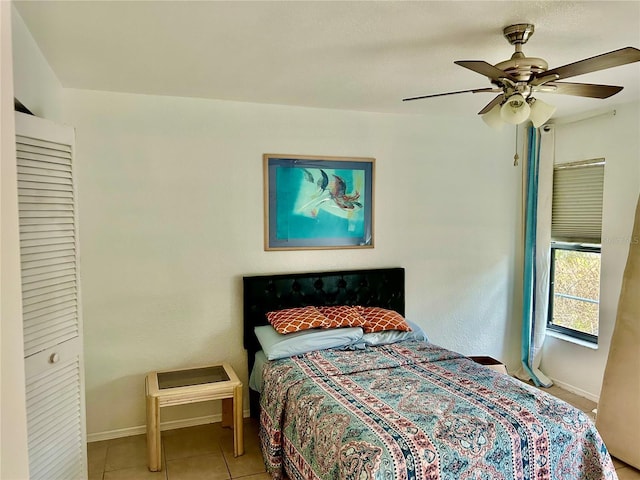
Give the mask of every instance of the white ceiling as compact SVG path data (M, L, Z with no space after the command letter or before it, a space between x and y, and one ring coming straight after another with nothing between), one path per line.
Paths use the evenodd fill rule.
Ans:
M380 1L200 1L15 1L17 9L64 87L137 93L234 100L239 101L395 113L426 113L432 109L474 114L493 98L493 94L467 94L403 103L403 97L491 86L487 78L453 64L453 60L484 60L493 64L509 58L514 50L502 36L502 27L515 23L534 23L535 33L523 49L528 56L543 57L552 68L627 46L640 47L640 1L491 1ZM606 100L544 94L538 96L558 107L557 117L640 99L640 62L568 80L625 86L622 92Z

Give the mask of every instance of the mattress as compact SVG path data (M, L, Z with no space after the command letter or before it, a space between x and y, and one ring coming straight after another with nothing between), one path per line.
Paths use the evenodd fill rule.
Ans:
M259 393L262 392L263 386L263 379L262 375L263 369L264 364L269 361L263 351L259 349L256 353L254 357L254 362L249 378L249 387L253 390Z

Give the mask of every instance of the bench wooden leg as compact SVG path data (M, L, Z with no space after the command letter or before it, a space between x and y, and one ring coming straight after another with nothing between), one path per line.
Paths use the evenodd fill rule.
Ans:
M243 402L242 385L234 387L233 407L234 429L234 456L239 456L244 454L243 424Z
M147 438L148 460L148 469L153 472L162 470L160 424L160 411L158 398L153 396L147 395L146 399L147 419Z

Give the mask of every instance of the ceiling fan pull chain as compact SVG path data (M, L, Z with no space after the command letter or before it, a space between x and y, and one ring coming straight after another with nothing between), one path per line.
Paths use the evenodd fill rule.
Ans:
M518 126L516 123L516 133L515 150L514 161L513 165L516 166L518 166L519 157L518 152Z

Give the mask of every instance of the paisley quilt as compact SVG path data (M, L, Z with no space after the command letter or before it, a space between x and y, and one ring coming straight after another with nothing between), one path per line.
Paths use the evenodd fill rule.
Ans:
M617 479L612 461L596 429L586 415L568 404L508 376L492 371L458 354L423 341L407 341L363 350L324 350L266 363L263 371L264 385L261 397L261 444L267 468L274 478L297 480L327 479L452 480L551 479L582 480Z

